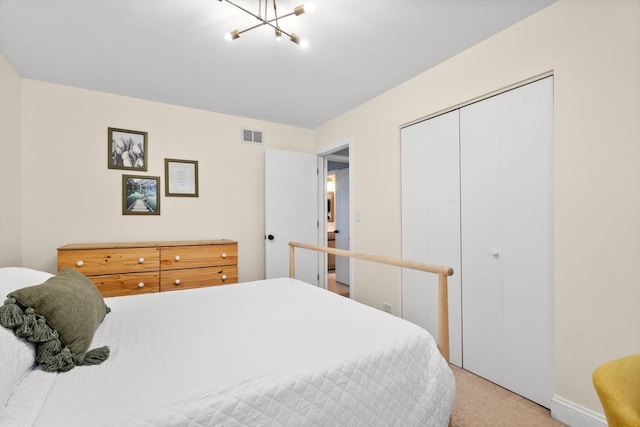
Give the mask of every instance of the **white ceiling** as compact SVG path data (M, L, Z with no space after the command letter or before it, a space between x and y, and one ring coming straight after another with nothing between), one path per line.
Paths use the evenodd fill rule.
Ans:
M272 29L263 26L243 34L240 39L229 41L222 39L225 32L254 25L257 21L229 4L216 0L0 0L0 52L22 77L156 101L308 128L314 128L428 69L551 4L556 0L315 0L315 12L283 19L280 24L285 31L297 33L309 41L310 47L303 49L284 38L277 43ZM308 0L277 0L279 15ZM238 4L257 12L257 0L237 0Z

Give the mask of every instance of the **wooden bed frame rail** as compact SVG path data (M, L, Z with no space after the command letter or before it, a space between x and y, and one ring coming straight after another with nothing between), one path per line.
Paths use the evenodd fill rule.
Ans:
M448 296L448 284L447 277L453 275L453 269L449 267L391 258L326 247L302 243L290 242L290 254L289 277L295 278L295 257L294 252L295 248L301 248L341 256L406 268L437 274L439 278L438 307L438 348L448 364L450 360L449 335Z

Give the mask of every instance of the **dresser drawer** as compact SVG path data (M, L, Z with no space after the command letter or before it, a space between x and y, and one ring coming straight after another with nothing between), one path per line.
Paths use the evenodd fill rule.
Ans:
M58 270L67 267L73 268L81 272L86 276L101 275L116 273L141 272L146 271L158 270L159 266L159 248L155 247L149 248L113 249L69 250L59 251L58 256Z
M161 248L160 257L160 267L163 271L168 270L215 266L236 265L238 259L237 248L237 244L224 244L220 245L204 245L182 246L169 246Z
M210 267L204 268L163 271L161 274L160 291L164 291L185 289L238 283L238 271L237 266Z
M94 276L89 277L97 287L101 293L103 297L108 297L132 295L144 293L152 293L159 292L160 277L158 272L151 272L147 273L132 273Z

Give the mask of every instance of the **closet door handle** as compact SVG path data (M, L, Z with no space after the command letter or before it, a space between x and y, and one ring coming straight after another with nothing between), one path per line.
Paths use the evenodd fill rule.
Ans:
M500 255L499 251L495 250L492 250L490 253L491 256L497 259L501 256Z

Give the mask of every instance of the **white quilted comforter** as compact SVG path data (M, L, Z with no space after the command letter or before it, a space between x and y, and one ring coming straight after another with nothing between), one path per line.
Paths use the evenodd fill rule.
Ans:
M439 353L432 337L419 327L385 313L292 279L274 279L221 287L106 299L112 311L98 329L91 347L110 345L111 357L100 366L82 366L65 373L53 374L34 369L15 387L4 408L0 408L0 425L5 426L337 426L446 426L453 407L455 385L451 371Z

